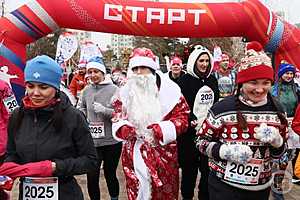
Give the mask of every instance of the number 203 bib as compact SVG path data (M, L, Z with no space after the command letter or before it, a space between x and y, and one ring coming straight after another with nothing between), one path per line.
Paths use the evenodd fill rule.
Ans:
M254 185L258 184L259 177L262 170L262 165L263 161L260 159L252 159L249 163L245 164L241 164L233 162L227 162L224 179L231 182L239 183L243 184Z
M25 177L23 181L23 200L46 200L44 199L51 200L58 200L58 178L56 177L48 177L44 178L36 177Z

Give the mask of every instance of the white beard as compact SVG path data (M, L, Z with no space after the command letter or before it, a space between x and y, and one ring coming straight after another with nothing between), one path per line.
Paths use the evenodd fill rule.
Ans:
M153 138L153 134L151 129L147 129L147 125L148 126L161 120L161 110L160 105L158 88L156 84L156 78L153 74L145 75L136 75L134 74L129 77L127 84L128 88L128 97L124 103L127 112L128 120L135 126L138 137L143 139L148 142L153 144L154 140Z

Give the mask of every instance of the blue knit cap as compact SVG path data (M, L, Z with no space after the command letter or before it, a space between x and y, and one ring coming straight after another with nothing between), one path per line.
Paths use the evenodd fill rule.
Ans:
M59 90L60 88L60 84L62 76L62 68L51 58L45 55L41 55L43 56L38 56L30 60L26 63L26 66L24 72L25 78L25 82L37 82L46 84L51 86Z
M296 71L294 66L290 64L284 63L283 63L279 65L278 76L280 78L281 78L283 74L289 71L293 72L295 74Z

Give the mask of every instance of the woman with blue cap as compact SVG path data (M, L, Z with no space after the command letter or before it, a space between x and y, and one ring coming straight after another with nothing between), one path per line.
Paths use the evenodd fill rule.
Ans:
M30 177L24 176L24 173L20 173L21 181L19 188L19 199L38 199L43 197L49 200L67 199L78 200L83 200L83 194L80 187L76 181L73 175L84 174L96 167L97 159L96 153L86 120L83 114L71 105L70 101L64 93L60 91L60 82L62 75L62 69L54 60L47 56L38 56L27 62L24 70L26 94L19 108L14 111L9 121L8 130L8 134L7 157L5 162L16 163L16 172L18 167L26 166L30 173L31 167L36 170L36 175L29 174ZM16 173L14 177L19 176ZM11 164L12 168L15 165Z

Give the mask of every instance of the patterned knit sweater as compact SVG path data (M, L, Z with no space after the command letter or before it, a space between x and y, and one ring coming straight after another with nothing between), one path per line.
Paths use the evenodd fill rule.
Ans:
M271 158L278 158L285 150L285 143L279 148L275 148L254 138L254 135L261 123L265 123L269 126L273 126L278 128L285 141L287 136L287 127L282 125L277 115L276 109L272 102L268 96L268 101L265 105L254 107L244 104L238 99L240 110L248 123L246 131L239 127L237 120L236 110L236 97L230 96L215 104L210 110L207 117L197 135L197 139L196 144L201 153L205 154L210 158L209 165L212 174L228 184L242 189L255 191L262 190L269 187L272 175L271 170ZM249 146L253 152L253 159L245 165L222 160L219 155L219 151L222 144L243 144Z

